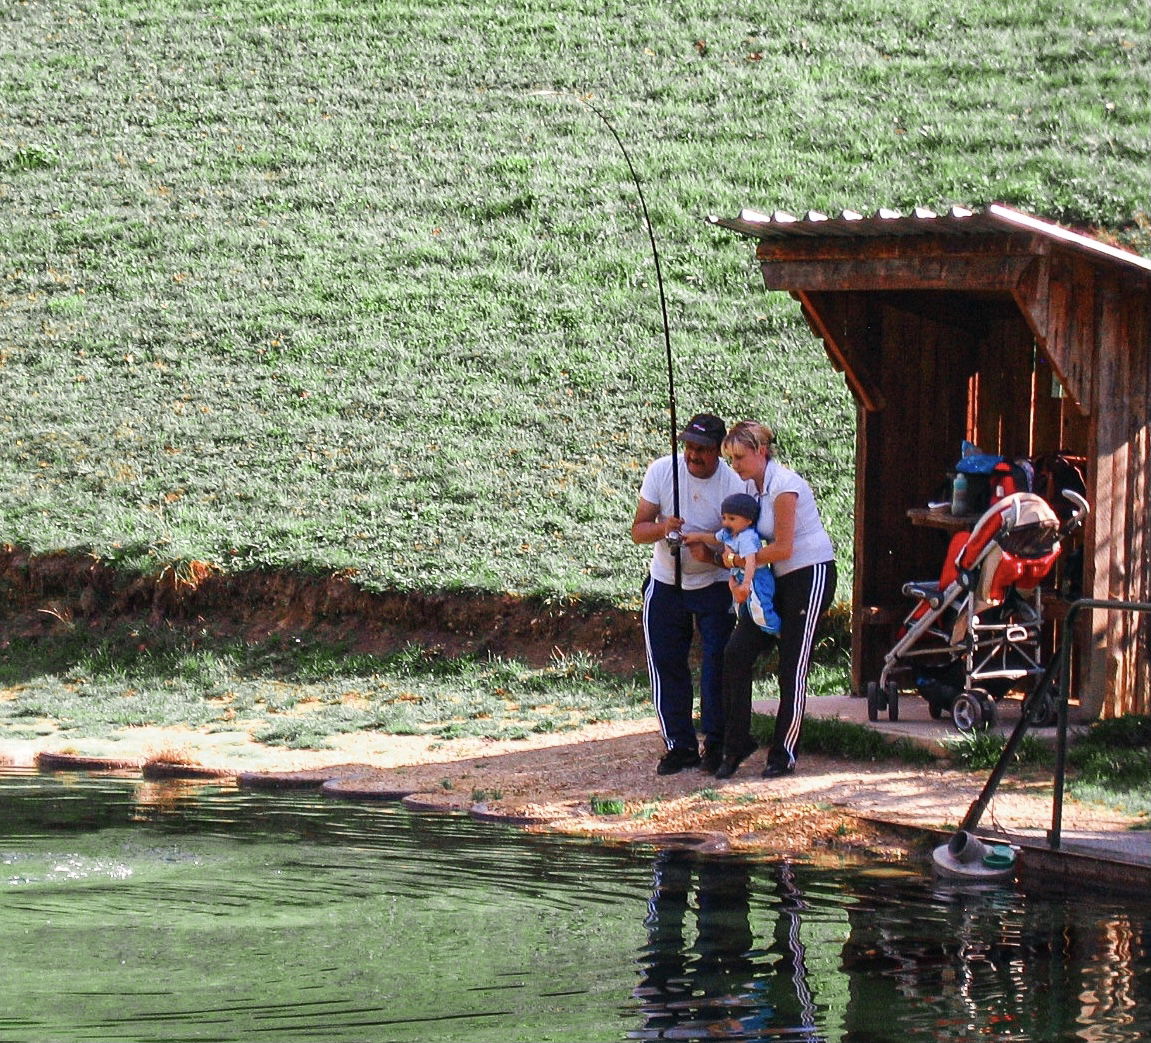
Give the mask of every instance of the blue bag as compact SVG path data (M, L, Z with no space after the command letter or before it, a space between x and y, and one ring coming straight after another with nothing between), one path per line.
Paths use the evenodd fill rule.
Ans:
M978 447L966 439L962 444L961 457L954 469L965 474L990 475L996 466L1004 460L1003 456L981 452Z

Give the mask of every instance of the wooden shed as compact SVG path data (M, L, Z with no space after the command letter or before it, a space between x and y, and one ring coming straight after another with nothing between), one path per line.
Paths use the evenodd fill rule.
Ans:
M842 371L857 403L852 669L856 689L876 677L908 603L901 592L904 581L937 577L947 545L946 519L924 509L958 459L963 439L1011 459L1062 450L1083 458L1091 515L1083 531L1082 596L1104 599L1151 601L1151 260L1006 207L970 211L821 215L762 214L744 209L737 218L709 218L710 222L754 239L766 289L790 292L836 368ZM1073 647L1080 718L1151 712L1151 620L1145 615L1101 610L1085 613ZM1062 601L1054 588L1044 599L1052 643L1057 639Z

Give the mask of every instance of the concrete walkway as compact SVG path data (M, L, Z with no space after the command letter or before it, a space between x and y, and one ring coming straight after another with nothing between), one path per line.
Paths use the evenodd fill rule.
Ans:
M868 721L866 698L843 695L810 697L806 709L809 716L836 718L868 726L892 738L903 738L939 752L946 752L948 745L963 741L963 737L949 717L939 720L931 719L927 700L919 696L903 696L899 701L898 721L891 721L886 711L881 712L876 722ZM991 731L1004 737L1009 736L1019 721L1021 700L1008 698L997 703L999 722ZM1039 740L1054 743L1056 728L1030 728L1027 734ZM775 714L777 704L776 700L761 700L753 705L757 712Z
M1018 848L1019 876L1034 883L1065 886L1071 889L1089 885L1146 893L1151 886L1151 823L1144 829L1062 829L1059 848L1051 849L1048 839L1052 819L1036 823L1034 829L1013 830L1009 837L981 824L975 831L984 839L1008 842ZM808 716L840 719L869 727L893 739L901 738L941 753L964 738L950 719L932 720L926 700L919 696L901 697L897 722L890 721L885 711L875 723L868 720L866 699L846 695L810 697L807 708ZM1010 697L999 703L999 722L993 731L1006 739L1019 722L1021 701ZM1029 728L1027 735L1054 745L1056 738L1056 728ZM754 711L774 715L778 704L774 699L756 700Z

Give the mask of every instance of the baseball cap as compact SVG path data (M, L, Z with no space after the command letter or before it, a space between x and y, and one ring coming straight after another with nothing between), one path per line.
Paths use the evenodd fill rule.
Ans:
M756 498L746 493L735 493L726 497L721 503L721 514L735 515L746 518L753 522L757 521L760 510L759 504Z
M702 413L694 415L678 436L680 440L707 447L719 447L726 434L726 426L720 418L711 414Z

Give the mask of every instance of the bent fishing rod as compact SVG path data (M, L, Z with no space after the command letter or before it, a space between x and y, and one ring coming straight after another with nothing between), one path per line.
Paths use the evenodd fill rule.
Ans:
M624 142L607 115L581 95L555 91L537 91L535 95L574 99L601 120L613 137L626 163L640 203L653 260L660 306L664 341L669 403L673 515L680 518L680 489L679 476L678 431L674 371L668 315L660 258L653 226L640 179ZM680 553L682 545L682 533L668 533L667 542L675 562L675 586L680 589L682 568Z

